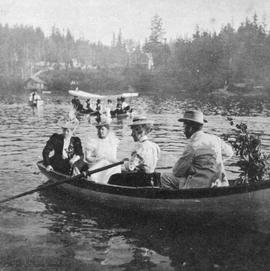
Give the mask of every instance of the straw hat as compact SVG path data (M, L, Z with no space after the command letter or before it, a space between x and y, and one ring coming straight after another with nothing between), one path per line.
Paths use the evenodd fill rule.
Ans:
M181 122L190 121L201 124L203 124L208 121L204 118L204 117L202 112L198 110L189 110L185 112L183 117L177 120Z
M144 116L136 116L138 117L134 117L132 123L127 126L133 127L134 126L147 124L151 126L155 123L154 122L150 120L149 120Z

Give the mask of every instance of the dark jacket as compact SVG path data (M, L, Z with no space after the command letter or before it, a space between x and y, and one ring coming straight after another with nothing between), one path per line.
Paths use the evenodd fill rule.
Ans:
M64 137L62 134L58 134L54 133L47 142L45 147L44 148L42 153L43 157L44 165L46 166L50 165L52 160L55 161L59 161L63 160L62 155L64 141ZM68 160L70 160L74 155L78 155L82 158L83 158L83 154L81 142L80 138L76 137L71 137L70 144L68 148ZM49 154L54 150L54 154L53 159L49 159Z

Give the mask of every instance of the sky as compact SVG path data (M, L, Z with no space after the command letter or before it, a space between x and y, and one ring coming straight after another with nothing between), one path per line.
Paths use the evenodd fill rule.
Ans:
M180 36L186 38L190 37L198 25L201 30L214 31L219 31L222 26L230 23L236 28L244 21L246 17L252 17L256 11L259 21L264 20L270 29L270 0L0 0L0 23L12 25L18 24L29 25L36 27L41 27L45 34L49 35L53 26L57 27L62 31L69 29L76 39L83 38L92 42L100 41L109 45L111 42L113 33L118 33L120 28L124 39L131 39L142 42L150 35L150 26L151 18L157 13L162 19L164 28L166 33L165 37L169 40L174 39Z

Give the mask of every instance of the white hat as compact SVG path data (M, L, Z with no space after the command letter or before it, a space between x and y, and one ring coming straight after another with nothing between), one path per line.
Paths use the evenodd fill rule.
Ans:
M134 117L132 123L128 125L131 126L129 127L140 125L146 124L151 125L155 124L154 123L153 121L149 120L144 116L136 116L138 117Z
M190 121L195 122L201 124L203 124L208 121L205 119L204 118L203 113L201 111L197 110L189 110L185 112L183 117L177 120L181 122Z

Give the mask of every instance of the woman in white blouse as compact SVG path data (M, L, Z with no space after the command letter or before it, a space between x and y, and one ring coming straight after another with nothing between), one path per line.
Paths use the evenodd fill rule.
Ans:
M96 126L97 130L97 138L89 138L86 142L84 150L85 150L85 160L88 165L90 170L104 166L108 165L117 161L117 151L119 140L111 130L110 127L110 120L104 117ZM95 174L91 176L91 180L100 183L106 183L111 175L117 173L121 172L121 167L116 167Z
M131 157L129 161L125 163L125 169L128 171L142 172L149 173L154 173L158 160L160 156L160 150L159 146L155 143L149 140L147 136L151 131L153 126L153 122L149 120L145 117L134 117L132 124L128 125L131 127L133 140L137 143L136 149L132 152Z

